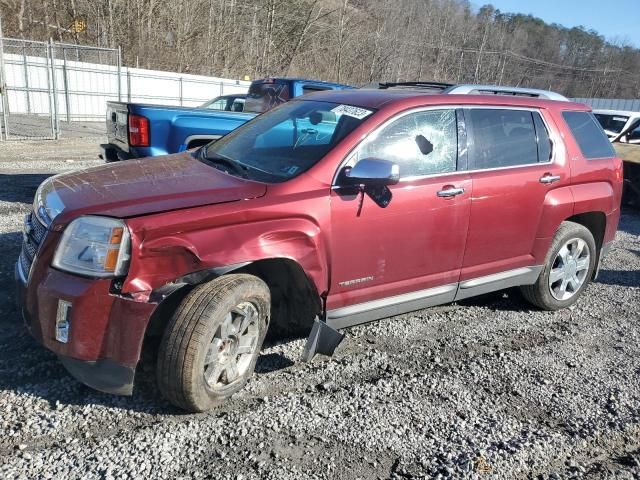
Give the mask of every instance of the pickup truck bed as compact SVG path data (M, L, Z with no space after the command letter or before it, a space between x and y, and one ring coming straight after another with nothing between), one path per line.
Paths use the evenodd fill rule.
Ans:
M256 116L254 113L230 112L198 108L175 107L146 104L131 104L120 102L107 102L107 136L108 144L102 145L105 160L112 161L162 155L178 152L203 145L228 133ZM129 135L128 122L131 115L143 116L148 122L148 133L154 138L149 138L148 146L137 146L131 148Z

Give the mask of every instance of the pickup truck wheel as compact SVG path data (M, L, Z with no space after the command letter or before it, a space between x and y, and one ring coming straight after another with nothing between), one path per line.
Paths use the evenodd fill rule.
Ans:
M165 331L160 346L157 365L157 378L160 391L173 404L186 410L196 412L205 411L221 405L235 393L242 389L252 374L266 333L270 314L270 293L266 284L255 276L244 274L229 274L197 287L188 294L177 309Z
M575 303L591 278L596 264L597 252L594 238L590 231L585 227L579 224L567 221L562 223L557 231L545 261L544 267L536 283L521 287L521 291L526 299L533 304L545 310L556 310L567 307Z

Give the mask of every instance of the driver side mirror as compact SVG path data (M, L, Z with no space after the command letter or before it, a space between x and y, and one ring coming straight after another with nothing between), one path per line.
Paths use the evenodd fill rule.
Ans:
M349 185L363 185L371 187L379 187L397 184L400 179L399 166L396 164L387 160L372 158L365 158L356 163L353 167L345 167L341 175L343 182Z

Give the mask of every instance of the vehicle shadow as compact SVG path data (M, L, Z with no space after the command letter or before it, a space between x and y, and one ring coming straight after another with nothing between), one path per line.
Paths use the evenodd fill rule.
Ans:
M30 173L28 174L11 173L7 174L0 174L0 201L22 203L31 204L36 191L39 185L46 179L52 176L52 173Z
M640 209L635 208L627 206L622 208L622 212L620 223L618 227L619 230L632 235L636 235L640 236Z
M518 288L511 288L505 290L497 291L466 299L456 302L456 304L465 307L475 306L488 308L492 310L499 311L525 312L537 309L524 299Z
M640 287L640 271L636 270L609 270L603 269L598 273L597 283L616 286L629 287ZM640 252L634 251L639 256Z

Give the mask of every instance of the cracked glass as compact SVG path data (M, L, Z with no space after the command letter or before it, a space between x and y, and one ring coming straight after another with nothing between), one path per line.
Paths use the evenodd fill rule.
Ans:
M377 158L387 160L398 164L400 169L400 176L404 178L409 177L451 172L456 171L457 155L457 129L456 112L452 109L443 109L418 112L405 115L382 129L364 142L357 151L354 163L364 158Z

